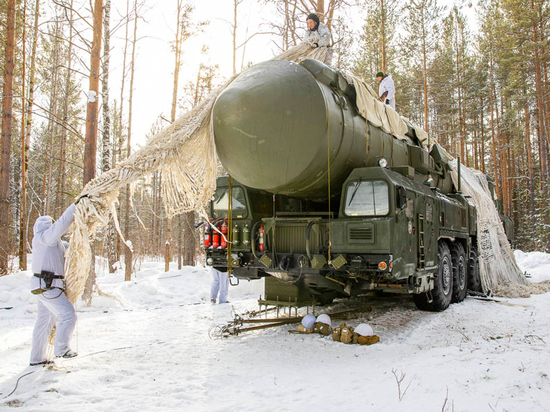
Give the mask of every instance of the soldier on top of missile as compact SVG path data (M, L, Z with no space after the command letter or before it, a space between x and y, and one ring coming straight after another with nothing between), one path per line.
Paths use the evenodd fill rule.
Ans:
M328 27L323 23L322 23L317 15L312 13L307 16L306 22L308 29L307 29L303 40L309 44L312 48L323 47L328 47L327 64L331 65L330 64L332 53L332 49L330 46L331 37L331 33Z
M390 74L385 74L381 71L375 74L376 79L379 84L379 99L384 103L390 105L395 110L395 86L392 78Z

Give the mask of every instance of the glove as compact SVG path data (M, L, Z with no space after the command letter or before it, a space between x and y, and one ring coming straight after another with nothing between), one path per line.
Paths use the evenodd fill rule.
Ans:
M76 205L78 204L81 199L87 197L85 198L89 198L89 195L87 194L85 194L81 196L73 203Z

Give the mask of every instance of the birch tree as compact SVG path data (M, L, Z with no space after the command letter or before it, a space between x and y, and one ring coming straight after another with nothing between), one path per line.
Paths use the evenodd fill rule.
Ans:
M129 157L131 153L132 112L133 100L135 69L135 55L137 39L138 15L138 0L135 0L134 5L134 22L132 46L130 65L130 80L129 103L129 107L127 143L127 157ZM125 216L124 235L127 243L129 242L130 230L130 186L127 184L125 194ZM131 279L133 264L133 251L130 245L126 243L125 248L125 281L130 281Z
M103 118L102 149L102 172L110 171L111 165L112 148L111 137L111 118L109 96L109 81L110 59L110 22L111 0L106 0L104 14L104 33L102 69L102 108ZM117 259L115 238L117 236L114 224L111 220L107 226L106 243L109 273L114 273L116 269L115 267Z

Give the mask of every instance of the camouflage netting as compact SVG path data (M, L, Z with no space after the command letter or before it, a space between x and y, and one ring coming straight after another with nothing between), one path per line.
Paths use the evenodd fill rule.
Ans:
M479 267L481 278L482 288L485 293L491 292L496 295L502 295L506 288L511 290L515 288L528 289L531 285L518 267L514 257L513 251L508 240L498 211L492 198L492 193L488 186L487 176L480 172L461 165L461 190L466 196L470 196L470 201L476 206L477 216ZM457 159L451 162L453 169L451 173L455 187L458 187Z
M121 188L133 184L143 177L159 169L162 174L162 195L168 217L194 210L205 216L204 208L211 199L215 190L216 182L217 163L211 116L212 108L217 97L231 82L232 78L214 92L198 106L183 115L174 123L156 135L143 147L113 169L90 181L83 190L81 194L88 194L89 198L82 198L76 209L73 232L71 236L65 267L67 289L66 293L69 300L74 303L84 290L92 258L90 246L90 240L98 229L105 226L112 217L119 230L116 207ZM327 47L312 48L307 44L303 43L274 58L297 62L310 57L326 63L328 56ZM126 242L130 248L132 243Z

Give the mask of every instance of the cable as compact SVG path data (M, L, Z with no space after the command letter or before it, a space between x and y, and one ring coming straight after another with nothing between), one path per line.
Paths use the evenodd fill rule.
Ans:
M327 173L328 183L328 260L329 266L331 263L331 248L332 244L331 239L332 239L331 234L331 174L330 151L330 120L329 122L330 114L328 108L328 103L326 95L323 87L320 87L324 98L325 104L327 123L327 155L328 169Z
M75 304L75 308L76 326L76 350L77 354L79 350L79 329L78 316L78 312L76 309L76 301Z
M23 375L18 378L14 389L6 396L2 399L5 399L12 395L16 390L18 386L19 381L24 377L29 375L35 372L34 370Z
M126 346L128 347L123 347L108 349L101 351L95 352L80 356L71 358L67 358L63 360L67 361L65 360L76 359L74 360L82 359L82 358L90 356L107 352L112 351L128 349L133 348L133 346Z
M233 207L232 202L233 198L232 197L232 178L230 175L228 178L228 229L227 227L229 241L227 245L227 255L228 279L232 274L232 257L231 255L233 238L232 233L233 235L233 230L232 224L233 226L232 217Z
M47 297L43 295L44 298L49 300L53 300L58 298L59 297L64 293L64 289L58 288L60 291L60 292L57 296L50 298ZM50 290L56 289L54 288L56 287L49 289Z

